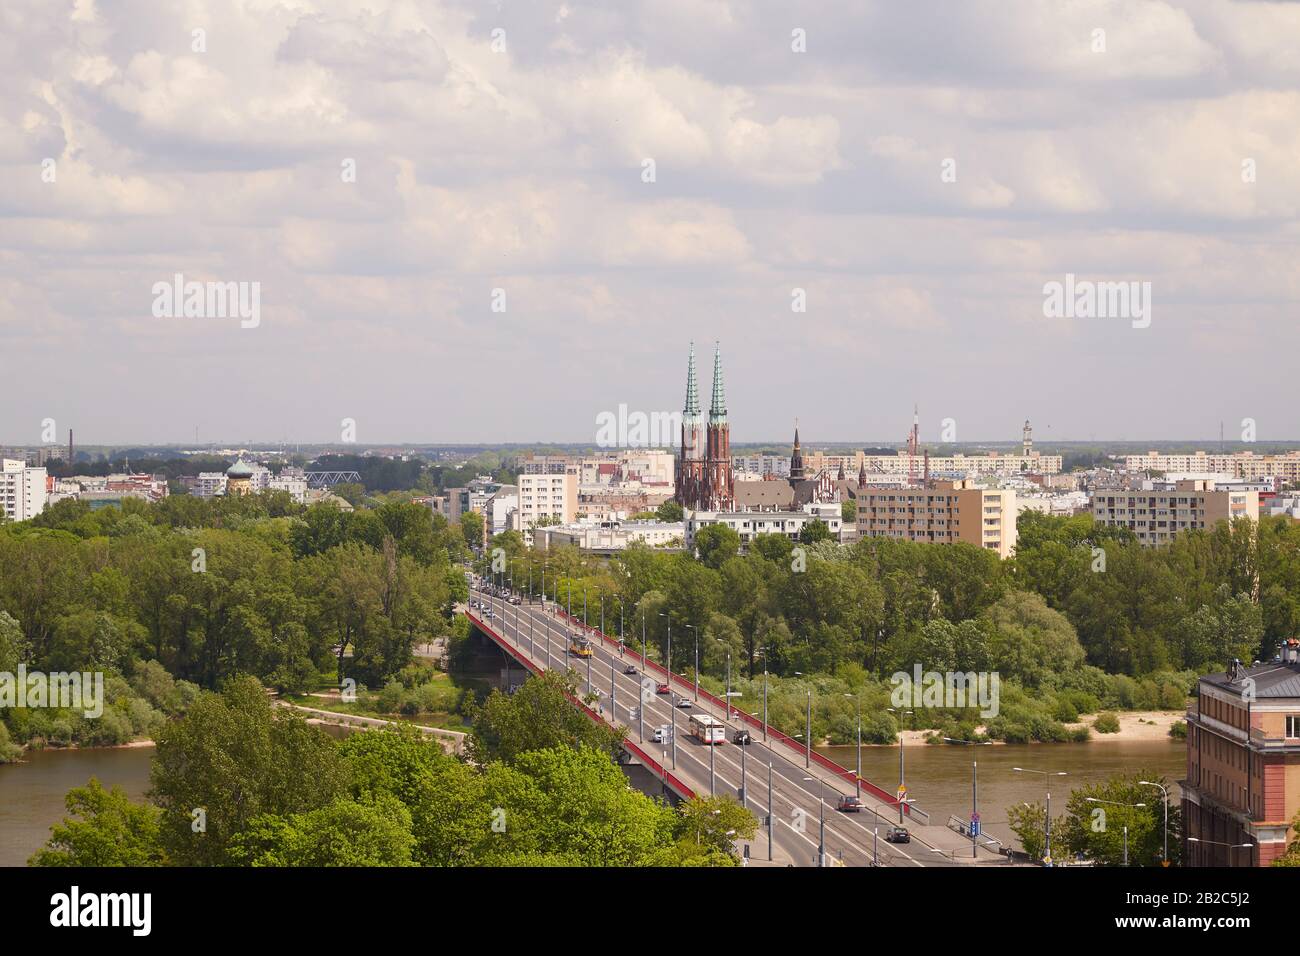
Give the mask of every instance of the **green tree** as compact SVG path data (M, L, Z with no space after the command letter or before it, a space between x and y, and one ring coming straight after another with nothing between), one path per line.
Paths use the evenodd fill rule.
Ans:
M584 745L612 757L618 752L625 731L616 731L604 724L595 722L574 706L573 701L579 696L577 674L549 671L529 677L514 694L506 694L495 688L483 704L470 706L471 733L466 745L467 757L481 765L497 759L511 765L521 754L535 750L558 747L577 748Z
M160 841L160 812L156 806L133 803L119 786L106 791L97 779L92 777L87 786L70 790L64 799L69 816L52 828L52 835L46 846L29 858L28 865L47 867L134 867L163 865L166 858Z
M704 565L715 570L721 567L726 561L739 553L741 541L739 534L729 526L721 523L705 526L696 532L694 540L695 549Z
M397 800L390 798L372 803L360 803L343 798L318 809L288 816L260 815L250 820L246 828L231 841L230 860L237 865L291 867L387 867L411 865L414 843L410 811Z
M684 510L681 504L672 499L669 499L660 504L656 510L656 516L659 521L669 523L674 523L684 521Z
M162 810L162 842L172 860L181 865L222 865L230 862L229 846L254 817L265 814L286 816L327 806L343 793L347 785L345 766L331 737L288 712L275 713L262 685L250 676L231 679L220 694L203 693L182 719L166 724L159 733L151 776L151 798Z

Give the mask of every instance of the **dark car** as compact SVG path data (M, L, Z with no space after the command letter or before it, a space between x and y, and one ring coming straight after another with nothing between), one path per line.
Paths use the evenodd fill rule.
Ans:
M841 795L837 801L836 809L841 812L862 812L863 806L861 801L856 795Z
M637 670L634 665L627 665L625 668L623 673L626 675L637 675Z
M886 841L892 843L910 843L910 836L909 831L904 827L900 826L890 827L885 836Z
M742 729L736 731L733 735L732 739L733 743L740 745L750 745L752 742L752 738L748 731Z

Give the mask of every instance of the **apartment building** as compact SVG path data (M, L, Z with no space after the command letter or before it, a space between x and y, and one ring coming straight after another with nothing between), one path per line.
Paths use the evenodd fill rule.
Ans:
M860 490L857 495L857 529L859 537L890 537L926 543L952 544L961 541L996 551L1001 558L1009 558L1015 549L1017 508L1016 494L1012 489L980 487L967 480L953 481L936 480L923 487Z
M685 524L687 549L693 549L696 534L703 528L713 524L725 524L740 535L742 551L746 549L755 536L762 534L780 534L797 541L804 528L813 521L820 521L827 526L833 540L839 541L842 528L842 512L839 504L820 504L810 503L799 511L757 511L715 512L703 511L689 512Z
M518 481L518 528L527 529L543 519L564 524L572 523L577 515L578 492L578 472L576 467L571 467L563 474L546 473L540 474L520 474Z
M1212 529L1218 522L1246 518L1257 521L1259 516L1259 492L1239 488L1219 489L1213 480L1192 479L1173 482L1144 481L1145 487L1133 490L1101 489L1090 493L1090 507L1094 521L1105 525L1129 528L1143 545L1167 544L1178 533L1192 529Z
M1226 672L1200 677L1197 698L1187 714L1187 780L1181 781L1184 866L1269 866L1296 837L1292 824L1300 810L1300 641L1290 639L1271 663L1246 667L1235 661Z
M0 513L12 521L24 521L35 517L44 510L47 500L47 472L45 468L28 466L24 460L0 459Z
M1280 455L1262 455L1251 452L1242 452L1230 454L1213 454L1202 451L1189 454L1163 454L1151 451L1144 455L1123 456L1124 469L1131 472L1156 471L1167 474L1183 472L1198 473L1223 473L1235 478L1253 480L1268 478L1279 478L1288 483L1300 482L1300 450Z
M630 521L605 521L598 523L542 527L533 529L533 546L540 550L547 550L553 546L572 545L586 551L601 553L612 553L623 550L633 543L640 543L653 548L682 547L686 534L684 522Z
M939 473L970 477L990 476L1003 477L1029 473L1052 475L1061 471L1063 461L1060 455L1044 455L1032 450L1029 454L1005 454L929 456L929 469L932 474ZM842 468L846 474L855 475L864 467L867 474L906 475L920 473L925 464L921 455L910 456L903 450L894 455L868 455L860 450L852 454L829 454L813 452L804 455L804 469L809 475L825 469L836 474Z

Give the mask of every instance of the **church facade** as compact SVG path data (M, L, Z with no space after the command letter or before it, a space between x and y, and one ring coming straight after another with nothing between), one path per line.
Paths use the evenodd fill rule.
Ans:
M677 474L676 499L686 510L731 511L735 508L734 481L730 449L730 439L719 345L715 345L712 396L707 423L701 411L696 374L694 346L692 342L688 363L687 395L682 420L680 459Z

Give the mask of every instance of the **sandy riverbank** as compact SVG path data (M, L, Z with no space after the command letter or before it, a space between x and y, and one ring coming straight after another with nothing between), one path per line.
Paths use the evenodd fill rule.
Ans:
M1185 711L1147 711L1117 712L1120 728L1118 733L1106 734L1093 731L1090 740L1098 742L1113 741L1143 741L1169 739L1169 729L1177 721L1185 719ZM927 746L927 739L935 730L907 730L902 732L903 746ZM1071 728L1086 726L1090 728L1096 719L1095 715L1082 715L1080 722L1065 725ZM882 746L897 746L891 744Z

